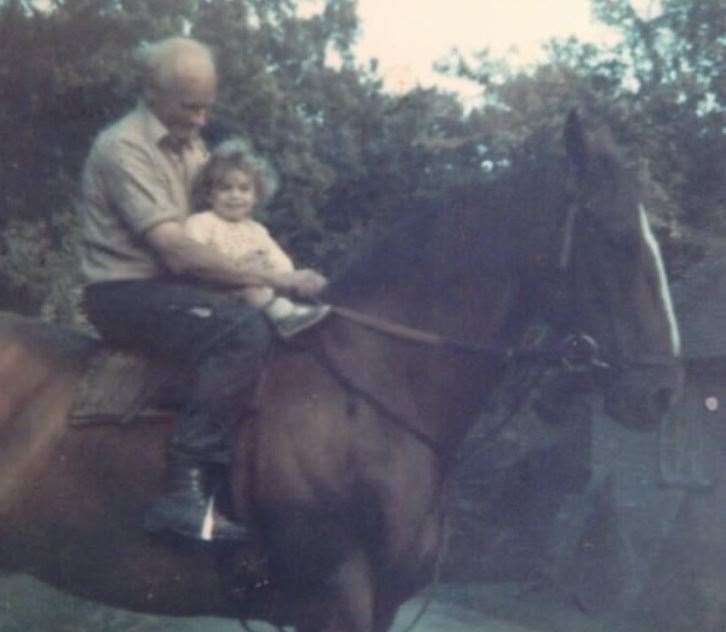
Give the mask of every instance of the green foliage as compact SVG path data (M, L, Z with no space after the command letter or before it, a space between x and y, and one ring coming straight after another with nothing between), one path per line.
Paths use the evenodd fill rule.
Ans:
M593 13L599 20L620 30L623 41L612 48L595 46L573 39L551 41L548 61L530 70L513 73L502 60L493 60L484 50L473 66L459 57L448 61L448 70L477 81L484 87L486 97L481 113L492 139L488 148L494 163L501 151L527 137L535 128L558 126L565 112L575 105L587 116L606 124L614 133L616 140L640 165L648 207L671 255L687 260L701 252L711 237L703 233L726 232L726 138L722 132L726 97L723 69L726 65L726 8L721 0L663 0L661 13L651 16L639 15L628 0L592 0Z
M78 268L78 249L80 233L77 215L69 210L49 216L47 220L30 222L10 219L0 237L0 252L3 262L1 275L4 301L20 311L40 311L49 320L66 323L79 321L78 302L81 280ZM21 304L16 304L14 299L21 298Z
M653 177L666 184L675 202L683 211L683 221L699 227L726 230L724 171L726 167L726 141L723 135L723 115L726 108L726 86L723 70L726 64L726 8L721 0L663 0L661 13L653 16L639 16L627 1L609 2L594 0L593 6L599 18L624 32L623 43L613 51L627 66L629 74L624 76L624 90L632 85L629 103L639 130L639 143L651 160Z

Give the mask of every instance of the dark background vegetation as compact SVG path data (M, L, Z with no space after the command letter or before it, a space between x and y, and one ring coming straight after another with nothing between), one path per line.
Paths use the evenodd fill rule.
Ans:
M362 67L351 54L358 30L355 0L327 0L322 14L298 18L295 0L52 0L52 10L39 11L27 0L0 0L0 191L0 307L67 321L77 278L74 249L77 238L77 185L84 158L94 134L135 102L131 50L142 41L185 32L210 44L218 55L223 83L216 117L249 137L277 165L285 185L264 219L300 261L332 272L367 229L384 231L403 209L446 204L446 190L462 181L487 177L502 164L509 150L538 129L559 127L568 109L577 104L585 114L607 124L639 169L645 183L647 208L666 251L671 273L677 275L726 232L726 142L723 119L726 96L726 10L723 0L663 0L663 12L650 20L641 19L626 0L591 0L593 15L622 32L622 44L610 49L571 39L549 43L547 60L523 72L488 54L485 40L474 59L461 59L454 50L438 64L442 72L464 76L482 86L481 105L466 110L454 94L419 88L398 96L385 93L375 59Z

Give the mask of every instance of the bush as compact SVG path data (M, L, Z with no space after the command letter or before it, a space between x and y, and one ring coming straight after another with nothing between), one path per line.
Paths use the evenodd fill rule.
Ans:
M81 282L77 252L80 236L79 220L76 213L69 210L49 216L47 220L35 221L9 220L0 234L0 250L4 263L0 280L0 301L2 307L28 314L41 315L44 319L61 323L77 323L81 321L78 305Z

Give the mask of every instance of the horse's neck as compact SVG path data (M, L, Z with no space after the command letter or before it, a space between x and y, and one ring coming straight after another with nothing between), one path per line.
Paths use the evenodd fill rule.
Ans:
M376 269L382 280L376 284L359 283L366 269L358 268L358 293L351 287L343 287L339 297L345 305L365 313L477 347L513 345L540 308L540 293L534 298L526 296L528 272L552 268L551 242L555 241L551 218L525 221L522 209L514 209L506 217L513 220L514 229L493 210L475 215L458 207L453 213L438 218L419 245L421 256L402 254L400 267L387 275ZM455 436L473 422L484 398L497 385L503 368L484 354L445 350L388 340L382 346L380 355L396 365L390 374L406 377L404 384L416 405L416 417L428 433L438 437ZM386 265L394 265L396 259L387 255ZM376 259L370 259L371 266L376 266Z
M452 346L437 346L374 333L364 334L353 324L349 324L347 331L368 353L371 345L377 345L376 360L366 362L365 370L395 376L410 405L405 415L421 430L442 446L454 445L476 419L482 403L498 382L502 372L501 364L486 354L463 351ZM431 284L390 287L346 303L361 312L474 347L499 345L507 334L511 313L518 297L518 286L515 279L502 275L494 275L475 284L452 282L435 293ZM353 372L361 370L352 364L347 369ZM371 362L379 362L381 366L371 368Z

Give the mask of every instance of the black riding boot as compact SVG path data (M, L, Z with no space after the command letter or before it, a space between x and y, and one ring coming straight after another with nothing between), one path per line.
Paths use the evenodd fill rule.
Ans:
M222 514L214 507L210 510L211 496L209 492L209 479L213 465L207 465L171 458L167 470L164 494L147 510L144 521L145 531L155 534L170 532L195 540L252 541L251 530L243 525L233 522Z

